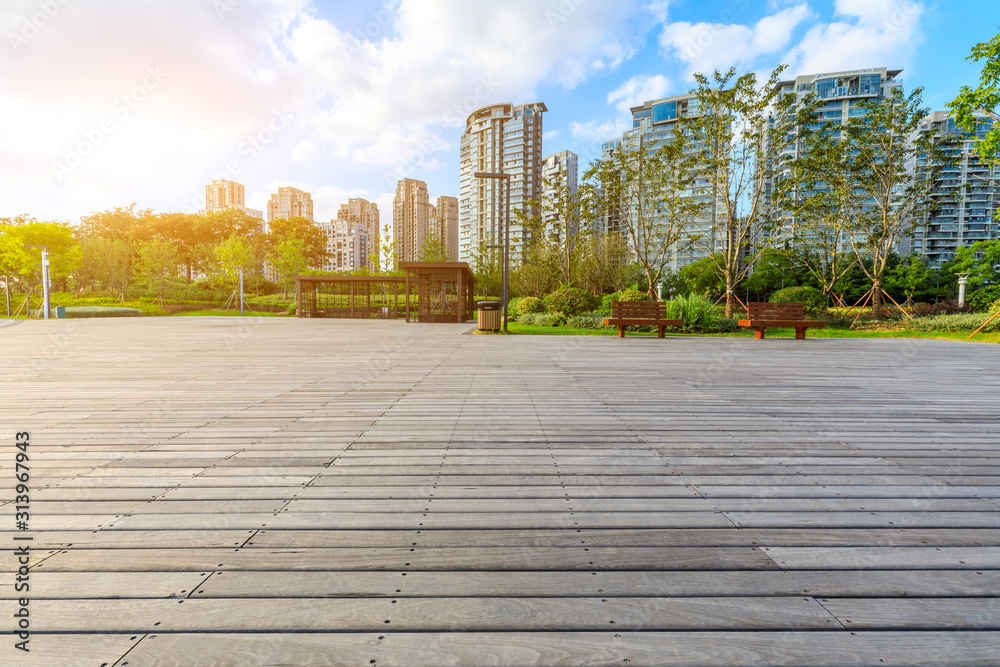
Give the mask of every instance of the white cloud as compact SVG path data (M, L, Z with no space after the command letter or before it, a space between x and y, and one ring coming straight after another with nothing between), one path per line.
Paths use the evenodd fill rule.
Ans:
M813 26L785 58L796 73L810 74L865 67L894 67L907 66L922 38L920 20L924 7L920 2L885 0L837 0L835 4L836 14L844 20Z
M612 120L580 122L571 122L568 127L573 137L596 145L599 153L599 144L615 138L619 138L625 131L631 127L631 118L627 119L618 117Z
M319 149L310 140L302 140L291 148L291 156L294 162L306 162L314 160L320 153Z
M630 115L630 108L646 101L657 99L664 97L669 89L670 83L668 79L661 75L638 75L629 79L616 89L608 93L607 100L609 105L613 104L622 114Z
M545 79L571 89L595 72L611 70L631 55L641 40L639 29L628 25L639 0L611 3L577 2L570 0L509 0L501 5L460 0L401 0L392 12L357 28L339 27L323 19L306 17L293 29L289 43L290 54L309 79L309 87L320 92L310 126L320 140L348 142L352 159L360 163L392 165L415 151L425 151L435 128L460 127L469 113L490 103L535 101L535 88Z
M58 198L60 211L88 211L135 200L162 210L196 209L208 177L231 177L249 186L281 177L308 180L306 168L328 156L348 169L389 172L408 163L434 170L455 153L454 134L471 111L490 103L536 101L536 89L544 83L573 88L595 73L612 71L640 45L649 23L638 20L644 0L609 3L577 0L508 0L501 4L448 0L391 0L356 25L336 24L323 7L308 0L248 0L220 3L201 0L98 0L57 4L61 9L14 51L6 36L39 11L38 0L5 0L0 16L0 72L0 215L20 213L7 207L30 206L37 215ZM149 66L168 75L122 118L115 104L142 84ZM86 149L85 159L60 181L52 169L107 120L115 121ZM278 107L294 119L279 132L268 129ZM436 139L440 131L449 132L449 141Z
M557 138L560 134L560 130L550 130L544 132L542 136L543 141L549 140Z
M737 24L697 23L677 22L666 25L660 35L659 42L665 53L685 63L688 76L696 72L708 74L716 69L725 70L732 66L750 67L758 57L780 51L786 48L791 41L795 28L813 15L807 4L801 3L761 19L753 27Z

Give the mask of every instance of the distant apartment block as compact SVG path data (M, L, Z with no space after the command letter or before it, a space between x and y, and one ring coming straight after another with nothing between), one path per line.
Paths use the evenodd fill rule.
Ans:
M406 178L398 182L393 204L393 229L395 250L398 261L417 261L424 242L430 230L430 222L433 207L430 203L427 187L424 181Z
M654 152L667 143L673 141L676 127L679 120L700 115L700 106L697 96L686 94L646 102L631 108L632 118L632 129L627 131L620 137L602 144L602 159L608 159L616 149L635 150L644 147L648 151ZM719 193L713 194L710 181L706 174L697 176L691 198L703 204L701 215L685 224L686 237L697 235L705 240L695 247L685 243L676 244L670 251L670 259L667 268L675 271L708 255L710 250L715 251L718 245L715 238L716 216L725 216L723 195ZM618 234L622 231L617 220L609 215L603 222L605 231Z
M433 209L433 215L431 223L434 234L443 241L446 252L450 261L458 261L459 253L459 201L457 197L445 196L439 196Z
M250 216L262 220L264 219L264 213L259 210L248 208L244 208L245 212Z
M272 194L267 207L267 218L269 222L276 219L290 219L294 217L303 217L313 222L313 204L311 194L292 187L280 187L277 193Z
M351 223L359 232L359 239L361 256L364 260L363 264L373 271L377 269L379 262L380 217L377 205L362 198L351 198L345 203L341 205L336 219Z
M543 114L548 110L543 102L522 105L498 104L480 108L468 116L466 129L460 141L459 261L472 261L482 246L499 244L502 240L503 226L501 213L503 182L499 179L481 179L474 176L475 172L503 172L511 175L509 206L511 257L516 259L522 256L530 240L516 219L514 211L525 207L527 201L540 199L541 190Z
M318 223L326 238L328 255L328 259L322 268L326 271L354 271L367 266L369 258L366 251L370 243L366 226L339 217L334 220Z
M243 185L232 181L218 179L206 186L206 195L205 212L220 211L231 208L245 210L245 194Z
M835 126L844 125L850 118L863 116L867 113L862 104L863 102L882 99L889 95L892 89L903 85L900 75L903 70L880 67L819 74L801 75L789 80L779 82L777 86L782 94L793 94L802 99L811 94L816 96L820 102L818 122L812 129L818 129L822 124L829 123ZM797 232L800 221L793 216L778 214L787 234ZM782 154L787 159L793 159L804 155L802 142L792 142ZM772 189L776 183L766 184L765 205L769 204ZM839 136L840 129L834 129L835 136Z
M542 201L549 200L558 196L558 190L563 186L568 187L569 193L574 194L578 191L578 155L570 151L565 150L545 157L542 161L541 169L542 181ZM545 234L553 238L562 238L565 234L565 223L556 212L542 210L541 215Z
M950 150L958 161L941 172L932 192L937 208L923 216L911 237L903 242L900 252L921 254L930 267L937 268L954 259L957 249L981 241L995 240L1000 237L996 216L1000 203L1000 166L982 162L972 149L992 127L992 120L987 115L981 115L975 132L969 133L957 126L947 111L936 111L925 118L917 131L932 130L938 138L960 137L960 143ZM915 167L926 166L922 161Z

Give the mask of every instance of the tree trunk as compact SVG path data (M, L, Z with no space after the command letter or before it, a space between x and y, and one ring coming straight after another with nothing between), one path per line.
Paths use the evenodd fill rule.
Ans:
M650 268L646 267L645 270L646 271L648 288L647 292L647 296L651 297L654 300L659 300L658 293L654 290L653 281L653 277L652 272Z
M872 295L872 305L873 311L877 316L877 312L883 307L881 280L877 278L873 280Z
M724 314L727 319L731 319L735 310L735 286L732 273L727 271L725 276L726 280L726 304Z

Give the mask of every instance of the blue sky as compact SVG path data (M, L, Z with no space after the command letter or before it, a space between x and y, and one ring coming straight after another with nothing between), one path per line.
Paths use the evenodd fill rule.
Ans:
M586 165L601 144L630 125L629 105L690 90L693 72L733 66L765 75L778 63L790 64L789 76L860 67L902 68L906 87L924 86L926 106L940 110L962 84L976 84L979 68L964 61L974 43L989 40L1000 28L1000 4L991 0L724 0L510 0L494 3L471 0L410 0L343 2L318 0L6 0L0 16L0 218L26 212L41 219L76 221L88 213L134 202L157 211L196 210L203 205L204 185L217 176L244 183L249 206L261 209L278 186L290 185L312 191L317 219L331 219L347 196L378 201L383 222L390 222L394 182L403 175L427 181L431 196L458 195L458 145L467 113L496 102L546 102L544 153L573 149Z

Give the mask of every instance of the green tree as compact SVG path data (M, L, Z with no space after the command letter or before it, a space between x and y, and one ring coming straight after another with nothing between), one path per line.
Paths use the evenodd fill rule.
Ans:
M170 280L174 275L180 262L180 255L177 248L173 242L160 239L150 239L139 243L137 260L134 267L137 277L149 288L156 291L158 301L162 305L163 295Z
M81 243L82 261L81 281L88 285L95 283L112 292L123 302L133 277L133 264L134 256L132 244L127 238L108 238L97 237L84 239Z
M601 234L595 231L587 234L581 241L581 257L577 270L576 281L579 286L593 294L608 294L620 291L627 286L626 269L628 265L628 247L620 234L616 233Z
M840 140L840 125L829 121L818 128L800 128L801 149L799 156L785 165L789 169L786 177L791 187L780 189L777 195L786 214L794 217L792 262L806 270L828 298L839 299L834 289L854 268L858 261L848 242L847 235L850 219L845 190L828 187L828 177L832 170L845 167L850 161L850 146Z
M304 241L296 238L291 238L279 242L270 248L267 255L269 263L283 287L283 296L287 297L289 284L293 276L302 274L308 267L309 260L306 256Z
M486 243L484 242L472 252L471 268L475 276L477 292L485 296L500 296L502 289L502 259L500 254L486 247Z
M247 238L237 235L233 235L215 246L213 253L215 270L221 275L227 285L238 289L239 273L239 266L244 267L244 276L247 266L252 266L255 260L255 255L253 246Z
M726 292L726 278L719 268L723 263L722 258L706 257L683 266L678 273L679 277L683 280L688 294L720 295Z
M418 261L423 262L448 262L453 260L449 255L446 241L443 239L431 228L423 241L418 257Z
M80 265L80 248L72 227L65 223L57 222L41 222L25 214L12 219L0 219L0 274L13 277L26 292L37 286L40 290L42 279L41 250L36 248L25 248L24 244L47 246L48 252L50 285L65 289L69 278Z
M274 248L286 241L296 240L301 242L301 251L307 262L307 267L320 270L330 258L327 242L327 236L319 225L303 217L294 217L290 219L275 219L268 223L267 247Z
M1000 100L1000 35L996 35L989 42L977 43L966 60L973 62L984 61L979 84L975 89L968 86L962 86L958 96L946 105L951 111L957 123L968 132L976 132L982 122L982 116L986 116L993 120L992 126L974 149L984 161L994 161L1000 148L1000 115L997 111Z
M698 218L706 208L696 184L699 174L694 153L690 150L688 137L681 120L672 128L672 137L653 152L643 145L637 147L619 146L605 159L595 160L585 176L601 194L601 212L619 221L622 233L635 257L644 270L649 296L656 297L654 286L687 238L687 226Z
M971 288L976 289L992 284L996 284L1000 278L1000 273L997 269L1000 265L1000 240L978 241L970 246L961 247L957 249L954 263L951 268L952 273L968 273L968 283Z
M543 261L558 273L553 279L560 284L571 284L576 280L578 267L584 251L583 238L591 231L598 215L594 186L585 183L574 189L569 183L567 170L563 168L552 178L543 178L543 194L539 200L529 199L524 208L515 210L517 220L527 232L530 241L525 262ZM541 270L527 268L529 273L541 275Z
M940 172L955 160L948 150L951 140L936 141L932 130L920 130L919 125L929 111L922 106L922 88L917 88L907 97L900 88L893 88L885 98L863 101L858 105L866 110L866 115L850 117L843 127L842 149L838 158L826 164L826 181L843 210L848 241L861 269L871 282L872 305L876 310L882 306L882 294L885 271L899 241L911 233L925 212L933 208L931 193Z
M708 230L694 235L694 240L714 262L725 283L726 296L725 317L732 317L735 306L735 290L764 251L779 244L786 235L781 222L781 189L793 187L787 178L783 178L785 167L782 156L794 142L799 128L812 119L813 105L780 92L779 79L786 66L775 68L766 81L759 83L755 74L751 72L735 78L735 68L723 74L716 70L711 79L702 74L695 74L697 86L693 93L697 95L700 114L690 119L691 138L699 157L699 170L709 182L716 209L707 224Z
M905 295L907 307L912 307L915 295L919 292L928 290L928 282L933 278L933 274L921 256L912 254L898 261L888 272L886 283L886 287L891 290L897 290Z
M399 261L395 243L390 226L387 222L383 228L381 236L378 240L378 244L369 255L368 260L369 265L377 267L375 275L394 276L402 275L398 265Z

